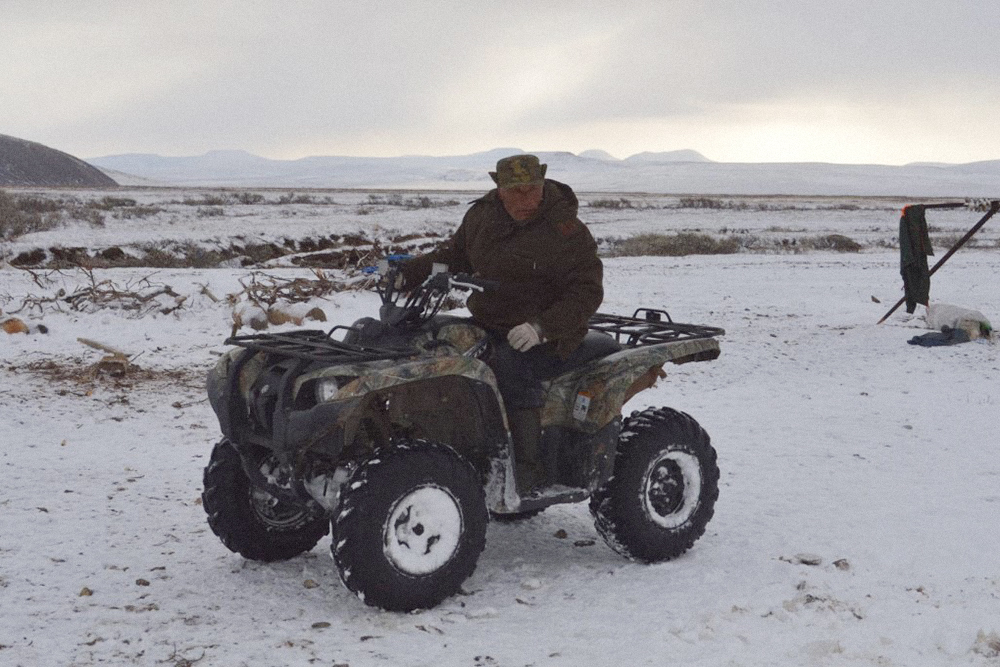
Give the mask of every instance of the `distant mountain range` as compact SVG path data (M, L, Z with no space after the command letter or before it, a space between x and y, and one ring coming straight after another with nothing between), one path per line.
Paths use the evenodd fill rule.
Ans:
M517 148L501 148L468 155L439 157L415 156L380 158L321 156L290 160L273 160L239 150L212 151L200 156L168 157L152 154L128 154L92 158L86 161L34 142L0 135L0 186L53 186L112 187L118 184L186 187L416 189L484 191L494 186L488 175L500 158L525 151ZM535 152L548 166L548 177L568 183L580 192L734 195L793 195L935 197L1000 197L1000 160L964 164L916 163L901 166L812 163L715 163L696 151L643 152L620 160L601 150L588 150L578 155L568 152Z
M758 195L831 195L926 197L1000 197L1000 160L954 165L924 163L899 166L814 163L717 163L692 150L637 154L620 160L601 150L589 150L578 155L567 152L535 152L548 166L548 177L568 183L583 192L643 192L667 194ZM239 150L213 151L200 156L170 157L148 154L115 155L88 159L89 163L109 173L121 184L226 187L437 189L485 191L493 186L488 174L499 158L525 151L515 148L501 148L469 155L440 157L416 156L381 158L321 156L290 160L272 160Z

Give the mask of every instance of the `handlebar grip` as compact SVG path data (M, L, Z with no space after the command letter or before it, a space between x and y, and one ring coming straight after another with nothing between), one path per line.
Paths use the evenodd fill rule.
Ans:
M485 290L491 290L499 288L501 283L499 281L489 280L477 277L464 273L460 273L452 276L452 280L459 283L464 283L477 286Z

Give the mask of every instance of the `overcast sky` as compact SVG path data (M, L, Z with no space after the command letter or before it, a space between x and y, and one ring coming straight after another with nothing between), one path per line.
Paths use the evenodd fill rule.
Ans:
M914 161L965 162L1000 158L1000 0L809 0L503 1L397 0L367 1L164 0L94 1L0 0L0 133L33 140L84 158L131 152L194 156L215 149L242 149L270 158L292 159L313 155L393 156L410 154L455 155L508 146L537 151L602 149L620 158L644 151L694 149L717 161L811 161L898 164Z

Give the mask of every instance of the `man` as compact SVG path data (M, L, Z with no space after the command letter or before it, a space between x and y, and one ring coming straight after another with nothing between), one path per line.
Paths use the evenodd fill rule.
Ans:
M406 285L416 285L427 277L434 262L447 264L452 272L464 272L499 283L499 289L472 293L467 305L475 320L491 332L497 344L488 362L495 372L508 415L514 441L519 485L525 493L544 481L538 450L542 396L541 385L580 344L587 331L587 321L603 301L603 269L594 238L577 216L578 200L570 186L545 178L546 168L535 155L517 155L501 159L490 176L498 187L473 203L458 230L441 249L407 262L402 268Z

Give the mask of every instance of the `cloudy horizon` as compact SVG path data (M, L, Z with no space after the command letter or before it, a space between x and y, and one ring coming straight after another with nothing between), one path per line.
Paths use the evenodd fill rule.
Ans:
M994 119L1000 96L1000 57L987 28L1000 25L1000 2L971 0L960 3L888 0L875 5L857 0L818 5L782 0L643 0L621 4L581 1L483 3L455 2L272 2L268 0L89 2L0 0L5 19L0 26L0 133L34 141L86 158L132 152L179 156L236 149L276 160L328 155L379 157L470 154L508 145L535 151L603 150L620 159L637 153L693 149L719 162L959 163L1000 158Z

